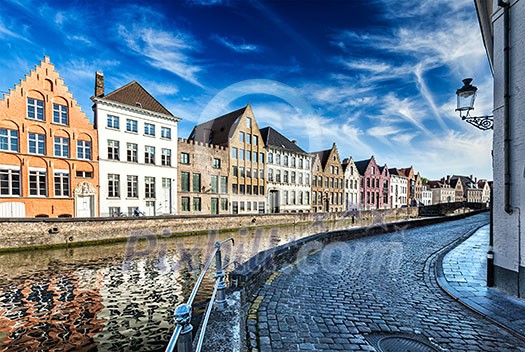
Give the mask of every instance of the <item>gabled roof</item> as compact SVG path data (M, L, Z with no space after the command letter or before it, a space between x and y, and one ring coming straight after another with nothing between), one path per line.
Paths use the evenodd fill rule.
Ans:
M160 103L136 81L132 81L124 86L100 98L100 99L117 102L123 104L144 109L149 111L163 114L171 116L175 116Z
M318 156L322 167L324 170L324 166L325 167L332 149L327 149L329 150L326 150L310 153Z
M454 180L460 180L464 188L477 188L477 185L470 177L464 176L453 175L451 179L451 185Z
M398 169L401 174L402 175L406 177L410 177L410 174L415 175L415 173L412 166L408 167L410 168L404 168Z
M483 189L488 182L487 180L479 180L478 183L477 182L479 188Z
M232 126L236 123L238 118L243 115L248 107L248 104L247 106L203 123L194 127L189 137L189 139L195 140L200 142L218 145L226 145L229 141L229 137Z
M274 148L289 151L294 153L303 154L307 154L306 152L279 132L271 127L270 126L260 129L260 132L265 145Z
M368 166L372 159L371 158L369 159L358 161L355 162L356 167L360 175L364 175L365 172Z
M447 185L443 182L438 180L429 180L427 183L427 185L431 188L447 188L445 187L449 185Z

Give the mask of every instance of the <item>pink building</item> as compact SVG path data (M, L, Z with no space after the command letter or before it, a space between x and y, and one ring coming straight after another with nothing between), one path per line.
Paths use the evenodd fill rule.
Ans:
M360 202L362 209L372 209L387 208L389 207L390 179L390 175L386 166L380 167L376 162L374 156L368 159L355 162L356 168L357 168L361 178Z

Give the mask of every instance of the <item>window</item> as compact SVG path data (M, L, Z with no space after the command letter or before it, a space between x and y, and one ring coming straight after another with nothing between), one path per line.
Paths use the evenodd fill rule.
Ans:
M211 185L210 183L211 188L210 192L214 194L219 193L218 190L219 185L218 182L218 176L216 175L211 175Z
M240 175L240 177L245 177L245 171L244 167L240 166L242 167L239 167Z
M276 182L281 182L281 170L276 170L275 179Z
M87 141L77 141L77 158L82 159L91 160L91 142Z
M291 159L291 167L295 167L296 165L296 159L297 158L293 157Z
M193 192L201 193L201 174L199 173L194 173L193 176Z
M232 202L232 214L238 214L239 212L239 207L238 202Z
M47 196L47 186L46 171L33 171L29 170L29 194L37 196Z
M238 194L238 186L237 184L233 184L232 187L232 193L234 194Z
M310 165L309 160L305 160L305 168L308 169L310 168Z
M251 122L251 118L248 117L246 120L246 124L247 128L251 128L252 124Z
M155 136L155 126L154 124L146 123L144 125L144 134L148 136Z
M93 172L89 171L76 171L76 177L79 178L93 178Z
M45 154L45 136L42 134L33 133L29 133L29 153L43 155Z
M68 138L58 137L54 137L54 156L68 158L69 156L69 140Z
M53 122L58 124L67 125L68 125L68 111L67 106L63 105L55 104L53 104Z
M241 184L239 188L240 194L245 194L245 185L243 184Z
M285 155L284 158L284 166L288 166L288 156Z
M181 197L181 210L184 211L190 211L189 205L190 201L190 198L188 197Z
M189 192L190 185L189 174L188 172L181 172L181 191L184 192Z
M193 210L196 211L201 211L201 198L199 197L194 197L193 200Z
M221 201L221 210L223 211L227 211L228 209L228 199L226 198L222 198Z
M151 146L145 146L145 161L143 161L147 164L155 164L155 147Z
M240 149L239 158L240 160L244 160L244 149Z
M150 177L146 176L145 179L145 198L155 198L155 177Z
M131 176L127 176L127 197L130 198L138 198L138 176L129 175Z
M18 152L18 131L14 130L2 129L0 129L0 150L3 151L7 151Z
M254 195L258 195L258 186L253 186L253 193Z
M136 120L131 119L127 119L126 122L126 131L128 132L137 133L138 131L138 125Z
M250 172L252 172L250 167L247 167L246 170L246 177L250 178L252 177L252 173Z
M238 176L238 168L237 166L233 166L232 169L233 176L236 177Z
M250 185L246 185L246 194L251 195L252 193L252 187Z
M289 181L293 184L297 183L296 182L296 174L293 170L291 173L291 181Z
M264 186L261 186L259 187L260 191L260 195L264 195Z
M255 150L253 153L253 159L252 157L253 162L257 162L257 153Z
M119 116L107 115L107 126L108 128L119 129Z
M251 144L251 134L246 134L246 142L247 144Z
M253 169L253 177L257 179L259 176L258 169Z
M303 169L303 159L300 158L298 163L298 167L301 169Z
M163 148L161 150L161 165L166 166L171 166L171 149L167 149Z
M187 164L191 163L188 161L190 160L189 155L188 153L183 153L182 151L181 156L181 164Z
M308 174L306 174L306 185L310 186L310 175Z
M298 181L299 185L303 185L303 175L300 171L298 174Z
M165 127L161 127L161 138L167 139L171 139L171 128Z
M43 121L45 120L44 113L44 102L45 101L32 98L27 98L27 117L30 119L38 120Z
M221 160L218 158L214 158L213 161L213 168L218 169L222 168L221 167Z
M287 205L289 201L288 195L288 191L285 191L283 192L284 196L284 204Z
M260 156L259 161L261 164L264 164L264 153L260 153L259 156Z
M240 211L244 211L245 209L245 202L241 201L240 204Z
M289 172L288 171L284 171L283 177L283 181L284 183L288 183L289 176Z
M254 135L253 138L253 145L256 146L258 145L258 136Z
M273 182L273 169L268 169L268 180L269 182Z
M121 214L120 207L109 207L109 216L114 217L119 217Z
M296 204L296 193L297 192L293 191L291 193L291 204Z
M138 162L138 145L134 143L127 143L127 161L130 162Z
M271 164L273 163L273 153L268 153L268 163Z
M108 159L113 160L119 160L119 141L113 140L108 140Z
M259 170L260 179L264 179L264 170L262 169Z
M247 204L247 211L251 211L251 202L247 202L246 206Z
M69 172L59 171L55 171L54 174L54 182L55 196L58 197L69 197L70 195L70 190L69 192L70 186L70 181Z
M241 143L244 143L245 141L245 134L244 132L240 132L239 135L239 139Z
M234 147L232 149L232 157L233 159L237 159L238 155L238 149Z
M251 153L248 149L246 152L246 159L247 161L251 161ZM254 161L256 161L255 159Z
M228 187L227 176L220 176L220 193L223 194L227 194L228 192Z
M280 165L281 161L280 154L276 154L275 157L275 163L278 165Z
M120 196L120 175L114 174L108 174L108 197L117 198L121 197Z
M4 169L0 169L0 195L11 196L21 196L20 175L20 170Z

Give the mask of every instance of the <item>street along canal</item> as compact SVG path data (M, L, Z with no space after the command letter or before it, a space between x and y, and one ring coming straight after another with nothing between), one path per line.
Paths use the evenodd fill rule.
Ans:
M200 268L208 259L215 242L230 237L235 237L235 247L223 246L224 264L234 260L240 264L260 251L318 232L347 228L352 221L348 220L335 223L319 223L267 229L243 230L235 232L179 237L143 237L144 241L137 241L138 236L132 236L127 243L62 249L38 250L0 254L0 350L11 351L44 350L118 351L125 350L163 351L173 331L173 313L177 305L186 301L200 272ZM197 315L202 311L212 289L212 269L195 300L195 311Z

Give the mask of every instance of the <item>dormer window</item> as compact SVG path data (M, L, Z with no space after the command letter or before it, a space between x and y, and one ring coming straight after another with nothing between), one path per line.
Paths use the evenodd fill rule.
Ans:
M141 108L142 108L142 104L140 102L136 102L136 107Z

